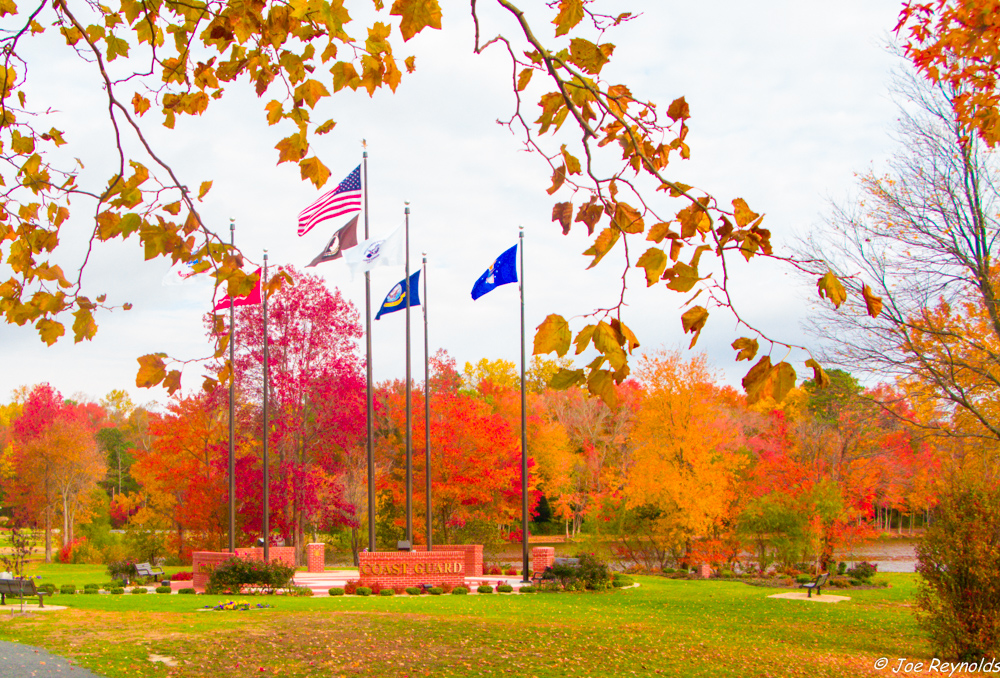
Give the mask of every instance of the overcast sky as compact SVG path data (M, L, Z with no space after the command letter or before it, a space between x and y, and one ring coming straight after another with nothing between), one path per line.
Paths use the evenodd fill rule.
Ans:
M462 364L484 357L518 359L518 301L516 285L502 287L473 303L471 285L496 256L516 242L519 224L526 232L527 342L547 313L562 313L576 330L585 322L579 316L617 299L621 259L610 255L596 268L586 272L588 239L579 224L568 237L550 220L552 199L546 166L496 121L511 114L510 65L500 48L474 56L468 3L443 1L444 31L428 31L396 49L397 59L415 53L418 69L392 94L341 93L325 101L315 119L336 118L336 130L313 141L313 149L333 172L328 190L360 163L363 138L369 147L369 195L373 236L387 233L403 221L404 200L411 204L411 256L415 267L427 251L431 350L445 348ZM891 70L900 66L884 45L900 8L895 0L723 2L657 2L607 3L616 12L627 6L643 15L606 37L618 47L603 74L609 82L626 82L636 96L666 105L683 94L691 107L691 161L671 165L670 176L711 192L723 205L740 196L765 218L778 254L808 229L820 228L828 200L849 197L857 173L878 167L892 150L891 129L897 113L887 93ZM136 356L161 350L176 358L198 358L208 351L201 318L210 308L210 286L162 287L168 260L144 261L138 240L99 246L91 258L85 280L91 297L107 291L111 303L133 302L134 310L99 315L100 330L93 342L44 347L31 327L0 326L4 359L0 377L0 400L18 385L48 381L67 396L80 392L97 399L115 387L128 390L137 402L166 399L166 391L135 388ZM176 129L151 132L155 141L189 186L215 181L201 214L227 240L229 218L235 219L237 245L258 263L267 247L271 263L305 266L342 222L296 237L296 214L321 194L290 164L276 166L275 143L290 130L266 126L261 103L244 87L234 87L201 118L179 118ZM96 72L45 35L37 43L28 103L52 105L53 124L66 132L68 154L85 159L89 171L110 175L109 126ZM737 270L736 301L748 319L785 341L816 343L800 329L799 320L817 300L815 289L782 266L753 264ZM686 298L658 286L646 291L641 269L631 277L626 317L646 348L688 346L680 330L679 310ZM403 313L373 323L375 379L400 378L404 375ZM735 385L747 364L734 365L730 344L738 335L733 318L716 310L698 344ZM312 269L364 311L364 281L353 281L343 261ZM72 271L89 228L88 205L66 231L61 265ZM372 275L373 315L388 290L403 277L402 269L379 268ZM482 32L487 37L514 28L507 16L487 11ZM422 326L414 313L414 374L422 375ZM186 389L200 386L200 369L185 371ZM542 23L535 30L551 40L551 27Z

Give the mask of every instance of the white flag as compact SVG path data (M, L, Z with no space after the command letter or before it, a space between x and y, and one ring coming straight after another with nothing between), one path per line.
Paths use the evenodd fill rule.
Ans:
M343 257L354 277L359 273L367 272L378 266L397 266L405 264L405 238L404 227L401 225L386 237L369 239L361 242L356 246L343 251Z
M173 286L190 284L207 278L201 276L201 273L194 270L194 266L198 264L202 260L198 259L190 262L178 262L172 266L162 279L162 285L167 286Z

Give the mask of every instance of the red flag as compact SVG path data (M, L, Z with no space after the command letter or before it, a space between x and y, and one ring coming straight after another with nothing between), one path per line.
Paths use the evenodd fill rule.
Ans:
M259 267L256 272L257 277L257 281L253 290L246 295L236 297L233 306L241 306L261 303L261 270ZM230 308L230 298L227 293L214 307L215 312L216 311Z

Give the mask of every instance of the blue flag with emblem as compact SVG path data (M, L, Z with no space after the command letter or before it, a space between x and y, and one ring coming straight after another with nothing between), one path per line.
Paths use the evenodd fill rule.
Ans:
M384 300L375 318L377 320L384 314L394 312L406 308L406 278L395 285ZM419 279L420 271L418 270L410 276L410 292L411 296L410 305L411 307L420 305L419 291Z
M517 244L501 254L479 278L474 285L471 294L473 301L501 285L518 282L517 269Z

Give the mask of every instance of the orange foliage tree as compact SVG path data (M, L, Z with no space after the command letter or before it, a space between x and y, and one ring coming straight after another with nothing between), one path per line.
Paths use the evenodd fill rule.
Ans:
M741 449L744 443L742 432L730 415L725 396L718 387L704 355L697 355L685 360L679 352L660 350L642 357L637 372L641 397L632 438L635 446L623 491L624 508L646 518L645 536L662 551L686 548L694 537L718 537L735 498L739 471L747 464ZM621 542L635 550L633 535L621 534Z
M24 520L43 522L45 532L45 562L52 562L51 530L53 518L59 513L63 517L63 543L72 543L77 513L88 504L90 494L105 473L105 465L94 438L96 413L89 408L65 402L57 391L47 384L39 384L30 391L20 414L12 423L13 450L11 460L12 473L10 500L18 515Z

